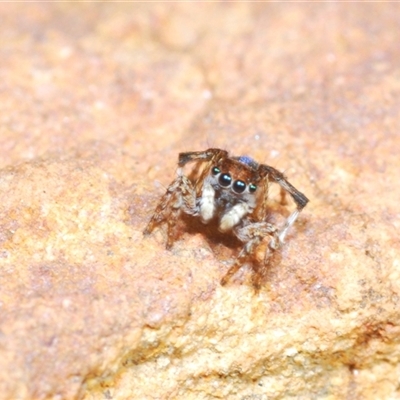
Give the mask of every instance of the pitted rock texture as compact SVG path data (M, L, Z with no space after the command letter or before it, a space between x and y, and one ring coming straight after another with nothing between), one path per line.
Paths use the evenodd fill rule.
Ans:
M400 319L399 160L400 105L399 6L394 3L93 3L1 3L0 54L0 399L334 399L399 399ZM220 147L236 155L246 154L285 172L291 182L311 199L276 260L268 267L267 282L257 294L251 286L251 266L243 267L225 288L218 283L241 248L238 244L189 219L179 222L180 237L170 252L165 249L165 228L145 238L141 235L159 199L175 175L178 152Z

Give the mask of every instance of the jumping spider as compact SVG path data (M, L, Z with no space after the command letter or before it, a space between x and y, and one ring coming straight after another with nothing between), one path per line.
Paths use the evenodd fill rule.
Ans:
M308 199L287 181L282 173L270 166L257 163L249 156L230 157L227 151L212 148L204 151L179 153L178 176L170 185L158 204L152 217L144 232L145 235L150 234L156 226L166 222L168 227L167 233L168 237L166 246L169 250L176 239L176 232L175 225L182 212L199 218L205 225L215 219L218 226L219 231L223 233L232 232L244 245L239 255L220 283L224 286L229 280L241 267L247 259L253 256L258 245L267 235L272 236L263 262L267 265L270 255L281 246L289 229L294 223L302 209L306 206ZM278 183L281 188L282 201L287 191L291 196L298 207L289 216L281 229L266 221L267 217L267 206L268 190L270 182ZM199 168L195 168L189 177L184 175L181 169L189 162L197 162Z

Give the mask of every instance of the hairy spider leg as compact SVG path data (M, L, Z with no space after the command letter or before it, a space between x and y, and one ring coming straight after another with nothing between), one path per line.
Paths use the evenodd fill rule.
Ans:
M170 185L158 204L152 217L144 232L145 236L149 234L154 230L154 228L164 222L167 222L167 241L166 248L169 249L171 248L176 239L176 220L182 211L191 215L196 215L197 211L196 204L196 192L190 180L178 170L179 175Z
M245 243L243 248L234 263L230 268L221 281L221 285L225 285L230 279L244 264L247 258L254 253L255 250L262 240L268 235L275 236L277 233L277 228L272 224L265 222L257 222L234 229L234 233L238 239ZM266 264L270 254L265 255L264 263Z
M279 171L272 167L265 165L260 165L260 169L264 170L267 173L268 179L279 184L281 187L283 189L289 193L295 202L297 207L287 219L283 228L279 231L278 236L278 241L273 237L270 243L270 247L275 250L279 248L284 242L287 233L289 229L294 223L302 210L308 202L308 198L287 181L284 175Z
M179 167L184 167L187 163L195 161L215 161L216 159L227 158L228 156L228 151L212 148L205 151L189 152L179 153L179 159L178 163Z
M182 212L191 215L198 215L198 208L196 204L196 200L199 189L197 183L203 181L198 178L194 185L182 172L182 167L190 162L201 161L210 161L216 158L226 157L228 153L226 151L218 149L209 149L205 151L195 152L180 153L178 161L178 176L169 186L159 202L151 219L144 231L145 236L149 234L153 231L155 227L165 222L167 223L167 239L166 248L169 249L171 248L176 239L176 229L175 231L176 220ZM207 166L201 175L204 176L209 173L210 166Z

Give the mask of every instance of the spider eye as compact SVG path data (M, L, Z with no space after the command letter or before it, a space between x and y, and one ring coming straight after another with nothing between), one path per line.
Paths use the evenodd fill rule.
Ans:
M230 186L232 179L230 175L231 174L225 173L221 175L220 176L218 180L218 181L221 186L226 187Z
M221 172L219 168L217 167L213 167L212 169L212 173L214 176L219 174Z
M251 183L250 185L249 183L249 191L250 193L254 193L256 191L257 187L256 185Z
M243 193L246 188L246 183L240 180L236 180L233 185L233 190L237 193Z

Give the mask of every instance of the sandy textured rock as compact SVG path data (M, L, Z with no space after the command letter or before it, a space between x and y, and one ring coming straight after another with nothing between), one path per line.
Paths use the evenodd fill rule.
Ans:
M0 56L0 399L303 399L400 399L400 250L399 229L400 72L398 4L300 3L240 3L74 3L0 4ZM141 233L166 185L173 179L178 152L209 147L220 146L236 154L248 154L285 172L291 182L311 199L289 236L280 256L270 265L266 284L258 294L251 288L250 267L242 268L225 288L218 284L239 248L198 224L180 225L182 235L171 251L165 251L165 231L161 229L145 239Z

